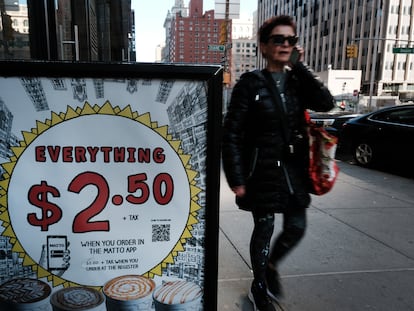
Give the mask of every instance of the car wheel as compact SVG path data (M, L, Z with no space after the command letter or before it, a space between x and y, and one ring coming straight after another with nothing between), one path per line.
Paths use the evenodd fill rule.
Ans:
M372 147L369 143L365 142L360 142L354 146L353 156L357 164L361 166L368 167L372 166L374 162L374 152Z

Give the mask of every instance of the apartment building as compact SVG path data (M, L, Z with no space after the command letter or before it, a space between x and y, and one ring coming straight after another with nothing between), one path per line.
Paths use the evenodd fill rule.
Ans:
M223 62L223 51L211 49L211 46L219 45L222 26L225 22L225 19L216 19L214 15L214 10L203 12L203 0L190 0L188 8L188 16L183 5L183 1L176 1L175 7L176 7L175 13L167 15L164 26L166 29L166 48L164 61L176 63L209 64L219 64ZM231 32L228 33L227 41L231 41ZM231 20L228 26L231 27Z
M257 43L255 21L255 15L247 18L234 19L232 22L232 44L231 55L232 62L230 67L231 77L231 85L234 85L239 79L241 75L245 72L253 70L256 68L257 56Z
M293 16L297 22L300 39L299 44L305 47L305 60L317 73L329 70L362 70L362 76L360 93L378 96L393 96L402 101L414 100L414 42L414 12L412 0L295 0L258 0L258 25L262 24L265 19L275 15L285 14ZM347 45L356 45L357 50L356 57L351 58L347 57ZM259 66L264 64L259 54Z
M232 85L234 85L239 79L242 74L248 71L254 70L256 67L256 46L257 46L255 38L249 37L251 38L241 38L233 39L232 46L232 54L231 77Z

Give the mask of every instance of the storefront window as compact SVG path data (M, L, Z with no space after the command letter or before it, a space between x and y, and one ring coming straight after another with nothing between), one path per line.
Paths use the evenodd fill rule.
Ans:
M68 0L0 0L0 59L24 59L76 61L135 61L134 28L134 15L131 9L131 1L120 1L112 0L108 1L94 0L79 1Z

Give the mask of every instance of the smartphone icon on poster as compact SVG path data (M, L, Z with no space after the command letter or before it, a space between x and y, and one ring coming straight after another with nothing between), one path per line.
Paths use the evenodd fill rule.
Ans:
M53 236L47 236L47 262L48 270L67 270L67 264L64 260L64 256L66 255L67 251L67 236L51 235Z

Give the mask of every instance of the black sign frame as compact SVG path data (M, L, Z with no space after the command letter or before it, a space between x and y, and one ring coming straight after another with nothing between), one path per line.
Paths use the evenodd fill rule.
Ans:
M222 96L223 70L221 66L211 65L160 64L156 63L94 63L72 62L30 61L18 61L9 60L0 62L0 77L42 77L47 78L60 77L79 78L140 79L162 79L185 80L195 80L205 82L208 88L207 143L206 170L205 239L205 251L203 301L204 310L217 310L218 247L219 203L220 171L220 147L222 112Z

